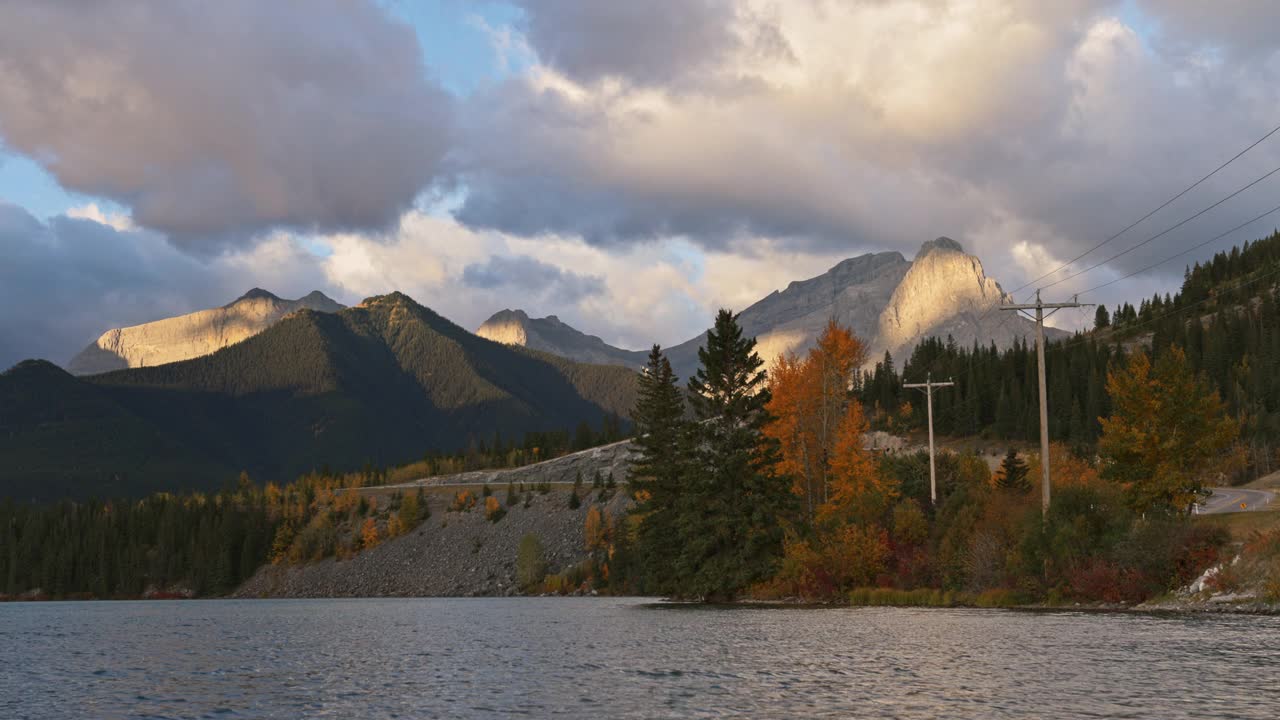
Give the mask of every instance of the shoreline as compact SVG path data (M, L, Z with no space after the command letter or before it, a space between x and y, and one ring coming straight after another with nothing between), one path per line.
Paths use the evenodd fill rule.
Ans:
M1239 602L1205 602L1141 603L1134 605L1100 603L983 605L961 602L949 604L860 604L784 599L780 600L746 599L724 603L707 603L643 597L654 605L735 609L843 609L866 608L999 610L1036 613L1144 614L1149 615L1235 615L1280 616L1280 604L1254 600L1243 600ZM46 596L34 597L0 596L0 604L100 602L136 602L294 600L465 599L503 599L592 598L606 599L641 596L596 595L589 593L558 595L394 595L289 597L285 596L243 596L234 594L217 596L186 596L178 594L110 598L82 597L55 598Z

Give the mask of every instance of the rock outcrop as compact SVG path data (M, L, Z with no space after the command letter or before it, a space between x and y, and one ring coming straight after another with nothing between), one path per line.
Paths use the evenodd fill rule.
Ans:
M984 346L993 342L1002 349L1011 345L1017 340L1034 338L1034 323L993 308L1004 302L1015 302L995 280L986 276L981 262L977 257L965 253L960 244L950 238L942 237L924 244L880 314L875 334L867 336L875 338L873 360L887 351L903 360L919 341L928 337L952 337L959 345L969 346L976 342ZM1048 334L1055 336L1063 334L1051 329Z
M262 289L254 288L228 305L129 327L109 330L70 361L67 370L78 375L88 375L128 368L154 366L204 356L258 334L291 313L303 309L325 312L336 312L344 307L317 290L297 300L282 299Z
M599 337L585 334L562 322L554 315L543 318L531 318L522 310L507 310L496 313L477 329L476 334L487 339L510 345L518 345L568 358L579 362L620 365L636 369L645 364L647 352L620 349L607 344Z

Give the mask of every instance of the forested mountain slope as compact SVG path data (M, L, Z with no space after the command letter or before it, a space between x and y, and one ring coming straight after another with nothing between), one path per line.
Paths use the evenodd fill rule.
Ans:
M584 421L599 428L607 414L626 415L634 403L636 374L626 368L588 365L479 338L401 294L393 292L334 314L301 310L255 336L207 356L162 366L124 370L79 380L45 363L26 363L0 377L0 445L0 497L114 496L166 488L208 487L230 480L241 468L261 480L284 480L315 467L350 468L404 463L430 450L453 450L496 435L519 439L525 432L570 429Z
M1094 329L1049 345L1047 355L1050 438L1090 449L1101 433L1097 418L1111 412L1106 386L1107 371L1134 349L1146 348L1158 356L1176 345L1184 350L1193 369L1203 374L1243 422L1252 475L1277 470L1276 450L1280 447L1280 301L1276 298L1280 276L1280 234L1273 234L1188 268L1180 292L1098 311ZM931 372L934 379L954 378L958 386L934 394L935 427L944 434L965 435L987 434L994 440L1034 440L1038 434L1035 344L1018 343L1006 350L934 339L920 344L900 368L882 363L864 377L860 390L864 403L879 410L879 422L922 425L923 412L901 418L903 403L919 404L920 399L901 389L902 382L920 382Z

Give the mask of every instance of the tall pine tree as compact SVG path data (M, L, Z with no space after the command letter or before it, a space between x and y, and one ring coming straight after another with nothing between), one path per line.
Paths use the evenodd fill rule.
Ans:
M635 432L630 488L637 502L633 512L638 516L636 549L644 592L679 594L671 571L682 546L679 533L678 512L684 501L685 460L691 454L690 427L685 415L685 402L670 364L658 345L654 345L639 383L637 404L632 416Z
M679 521L682 550L674 569L681 594L710 601L730 600L751 585L772 576L783 551L784 523L792 516L795 497L790 491L790 480L776 471L780 456L777 440L766 437L762 429L772 420L766 406L770 397L762 361L755 351L755 338L745 338L734 314L722 308L703 348L699 350L701 367L688 384L696 421L694 428L695 441L684 499L680 504Z

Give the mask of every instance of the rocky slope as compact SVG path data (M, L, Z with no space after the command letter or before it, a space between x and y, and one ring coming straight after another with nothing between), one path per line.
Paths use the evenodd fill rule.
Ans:
M295 300L282 299L267 291L256 288L227 305L130 327L109 330L69 361L68 370L77 375L97 374L121 369L154 366L204 356L258 334L291 313L303 309L332 313L345 307L317 291Z
M647 352L625 350L608 345L599 337L585 334L562 322L554 315L543 318L530 318L524 311L507 309L494 314L477 329L476 335L505 344L522 346L558 355L580 362L621 365L637 369L643 365L647 356Z
M992 308L1011 300L995 280L986 276L980 260L951 238L941 237L923 244L912 262L896 252L867 254L844 260L820 276L790 283L786 289L774 292L740 312L740 322L747 333L757 337L759 354L768 361L788 352L802 353L810 348L828 321L833 319L868 342L871 363L888 351L902 361L923 338L951 336L962 345L995 343L1001 349L1034 336L1034 323ZM552 318L531 321L523 311L504 310L486 322L479 332L500 342L528 346L577 359L585 359L583 345L570 343L557 338L589 338L591 361L634 365L644 354L611 347ZM697 349L706 342L704 334L665 350L680 377L688 377L698 366ZM1047 329L1050 337L1065 337L1063 332Z
M596 503L594 494L577 509L568 509L569 489L559 489L543 495L535 494L530 506L514 505L496 524L485 520L482 504L466 512L448 512L440 500L431 505L432 516L412 531L345 560L327 559L302 566L266 565L238 589L233 596L249 598L274 597L498 596L517 594L516 563L520 541L527 533L537 536L543 546L548 575L558 573L587 559L583 526L591 505L598 504L615 517L624 513L628 500L624 492L617 492L603 503Z

